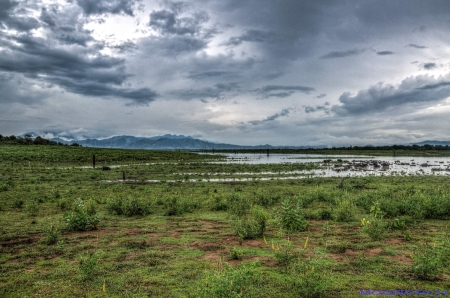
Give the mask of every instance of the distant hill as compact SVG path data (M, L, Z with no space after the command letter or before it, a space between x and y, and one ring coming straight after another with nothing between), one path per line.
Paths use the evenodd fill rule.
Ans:
M450 141L444 141L430 140L426 140L428 141L417 142L419 143L415 143L412 145L417 145L422 146L427 144L429 145L433 145L450 146Z
M298 147L288 146L274 146L268 145L246 146L222 143L218 143L197 139L190 136L166 134L167 135L148 137L137 137L124 135L101 139L91 138L76 140L78 139L69 139L65 136L61 137L50 138L49 140L69 145L75 143L85 147L110 148L138 149L161 150L199 150L226 149L230 150L239 149L293 149L316 148L323 148L324 146L309 147L307 146ZM21 137L29 136L33 139L39 135L31 131L20 136Z

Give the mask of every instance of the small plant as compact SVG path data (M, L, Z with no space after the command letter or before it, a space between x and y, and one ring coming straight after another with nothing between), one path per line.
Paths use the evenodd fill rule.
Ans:
M406 241L411 241L412 237L412 233L408 230L406 230L405 233L404 237Z
M234 231L236 235L238 235L241 240L246 239L254 239L263 236L267 225L267 221L269 217L266 211L262 207L258 206L254 206L247 215L243 216L233 223Z
M418 247L411 256L414 262L412 269L415 274L417 278L427 280L434 280L443 270L444 266L441 260L441 251L435 244L433 245L426 243L426 244Z
M240 217L246 215L250 210L252 206L252 204L248 198L235 193L232 194L232 195L227 198L227 204L229 213L232 215Z
M325 220L331 220L333 216L333 214L331 210L329 209L324 209L322 210L321 210L319 214L320 218L320 219Z
M286 198L281 202L281 206L275 210L277 220L282 229L288 232L299 231L303 231L307 229L308 223L304 217L302 208L299 202L293 204L292 199Z
M211 210L216 211L223 211L228 209L228 205L226 203L221 197L215 196L213 199L212 205L211 206Z
M144 216L150 214L151 210L149 204L142 199L126 197L120 197L118 198L113 198L108 201L107 208L112 212L118 215L135 216Z
M260 275L257 270L258 263L247 263L239 265L235 269L227 264L220 266L216 272L206 274L204 281L199 286L199 290L191 297L208 298L212 297L219 298L257 297L260 297L263 293L261 292L262 280Z
M242 250L237 248L236 246L233 246L229 253L229 259L232 260L242 260L244 254Z
M83 201L79 198L75 200L75 206L72 212L68 212L64 214L64 219L69 230L76 231L82 231L92 229L97 229L97 226L100 221L99 217L96 215L89 215L87 211Z
M288 239L284 245L278 244L274 244L272 241L272 249L274 252L275 259L277 260L278 264L282 265L284 267L288 267L295 261L299 260L300 256L304 253L299 249L301 248L296 248L294 244ZM304 250L305 249L306 249L308 242L308 238L305 242Z
M19 209L23 208L24 204L24 200L22 199L17 199L15 200L14 200L12 205L14 206L12 207Z
M338 202L337 211L336 209L335 217L338 222L349 222L354 220L355 218L355 207L353 203L348 199L345 199Z
M35 200L30 200L27 204L24 210L32 216L36 216L38 214L39 210L39 206L37 201Z
M95 270L99 260L103 253L104 252L100 250L96 252L95 253L91 252L86 253L80 257L79 270L85 279L91 278L95 272Z
M378 202L377 202L370 208L371 217L370 221L365 219L361 219L362 231L365 233L373 240L376 241L380 240L384 238L387 231L388 224L386 222L383 218L383 213L380 209Z
M325 270L322 263L320 259L308 259L298 263L293 266L292 271L287 277L287 282L295 295L296 293L297 297L322 297L323 295L332 284L332 279L329 270Z
M61 234L59 230L52 224L48 227L44 228L44 231L45 237L43 241L44 243L48 245L52 245L57 243L61 236Z

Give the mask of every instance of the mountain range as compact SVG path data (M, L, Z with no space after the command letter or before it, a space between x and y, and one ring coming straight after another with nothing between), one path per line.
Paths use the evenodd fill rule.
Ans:
M89 138L77 139L71 136L66 135L47 139L65 144L71 144L76 143L85 147L112 148L137 149L162 150L188 150L186 149L199 150L226 149L234 150L243 149L305 149L312 148L316 149L325 148L328 146L273 146L268 144L264 145L250 146L211 142L211 141L197 139L190 136L166 134L161 136L145 137L139 137L123 135L101 139L93 138ZM422 146L426 144L433 145L450 146L450 141L427 140L422 142L407 144L408 145L417 145ZM39 135L31 131L18 137L23 137L28 136L34 139ZM48 135L53 133L44 133Z
M222 143L217 143L205 140L196 139L190 136L166 134L161 136L145 137L139 137L123 135L103 139L89 138L80 140L68 138L66 136L62 137L49 138L47 139L65 144L71 144L76 143L85 147L112 148L137 149L164 150L184 150L188 149L199 150L226 149L288 149L286 148L293 149L314 148L313 147L301 146L274 146L268 145L246 146ZM25 137L26 135L34 139L38 134L32 132L24 134L18 137ZM322 148L325 146L317 146L316 148Z

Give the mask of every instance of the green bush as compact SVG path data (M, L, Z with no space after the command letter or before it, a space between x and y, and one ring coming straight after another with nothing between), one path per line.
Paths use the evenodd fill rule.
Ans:
M68 212L64 214L64 218L67 228L72 231L81 231L93 229L97 229L97 226L100 221L99 217L96 215L89 215L87 211L83 201L78 197L75 201L75 206L72 212Z
M378 241L385 238L388 226L388 225L384 219L380 218L373 218L369 221L366 221L362 229L362 231L368 235L372 240L377 241Z
M355 218L355 214L356 212L355 207L352 202L348 199L344 199L340 201L339 200L335 214L335 219L339 222L349 222L354 220Z
M52 224L51 223L50 227L45 227L43 230L45 237L43 240L44 243L48 245L53 245L57 243L61 236L61 234L59 230Z
M210 209L213 211L224 211L228 209L228 205L226 203L221 197L215 196L213 199L213 201Z
M118 215L135 216L144 216L150 214L151 210L148 202L145 202L144 200L132 197L133 198L127 197L119 197L108 200L107 207L110 211Z
M292 273L286 276L287 286L292 289L292 293L298 297L313 298L318 297L322 297L331 286L332 284L332 280L330 271L324 269L321 260L308 259L293 266Z
M227 204L229 213L232 215L240 217L247 214L250 210L252 206L252 202L246 197L238 194L234 193L228 197L227 200Z
M204 281L199 286L199 290L195 294L189 297L208 298L244 298L259 297L263 294L262 287L262 280L260 275L257 270L258 263L245 263L234 268L225 263L224 268L212 273L207 273Z
M26 205L24 210L32 216L36 216L38 214L39 210L39 206L37 201L35 200L29 200Z
M269 217L266 211L262 207L258 206L254 206L247 215L237 219L233 224L234 232L241 240L246 239L254 239L258 238L263 237L267 225L267 221Z
M96 252L95 253L91 252L86 253L80 257L80 261L79 266L78 268L84 279L86 279L90 278L94 275L95 271L97 265L99 260L103 253L104 252L100 250Z
M307 229L308 223L304 217L302 208L299 202L295 203L289 198L285 198L281 203L280 207L275 210L276 218L278 222L282 229L288 232L297 231L303 231Z
M300 250L300 248L296 248L294 244L293 245L291 241L287 241L285 244L281 245L273 245L272 247L274 251L274 254L275 258L279 264L285 267L288 267L294 263L299 260L300 257L304 254L304 250Z
M413 255L413 264L412 269L415 274L417 278L427 280L434 280L437 276L443 272L444 265L441 259L441 249L435 245L427 243L423 245L416 248Z
M229 259L234 260L240 260L242 259L244 254L242 250L237 248L236 246L233 246L229 253Z

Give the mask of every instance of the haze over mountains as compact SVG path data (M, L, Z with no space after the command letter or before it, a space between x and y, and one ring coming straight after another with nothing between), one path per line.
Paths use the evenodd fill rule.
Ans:
M60 142L64 144L70 144L75 143L87 147L115 148L138 149L173 150L182 149L212 150L213 149L277 149L290 148L294 149L311 148L311 146L274 146L266 144L267 145L250 146L211 142L211 141L197 139L190 136L166 134L161 136L145 137L139 137L123 135L124 136L115 136L103 139L93 138L89 138L77 139L71 136L65 136L50 138L47 139L57 142ZM22 134L21 137L28 135L32 138L39 136L35 132ZM326 146L318 146L314 148L321 148Z
M84 137L78 139L72 136L67 135L50 138L47 139L65 144L71 144L75 143L87 147L110 148L139 149L170 150L178 150L192 149L201 150L224 149L296 149L319 148L326 148L326 145L320 146L276 146L267 144L263 145L251 146L220 143L197 139L190 136L180 135L166 134L161 136L145 137L139 137L123 135L106 138L92 138ZM443 146L450 145L450 141L427 140L417 143L403 145L418 145L422 146L426 144L433 145L439 145ZM33 139L39 135L31 131L20 136L21 137L29 136ZM44 135L52 133L44 133Z

